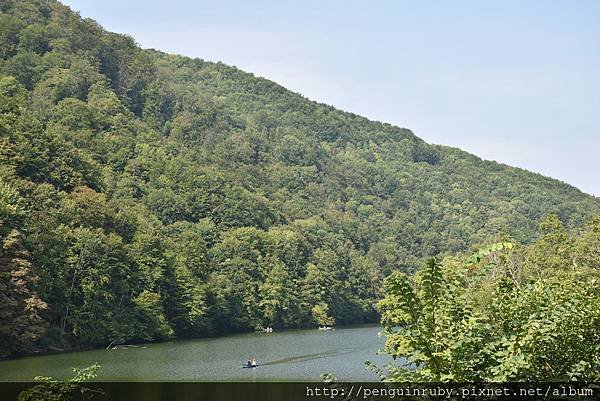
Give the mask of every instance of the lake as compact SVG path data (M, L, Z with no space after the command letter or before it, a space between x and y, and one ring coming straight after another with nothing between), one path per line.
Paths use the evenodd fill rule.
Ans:
M30 381L36 376L52 376L56 378L72 377L72 367L84 367L97 363L101 365L97 381L320 381L321 373L331 373L342 381L377 381L378 377L372 372L365 369L364 361L370 361L381 367L392 360L389 356L376 354L383 346L384 338L379 336L380 326L341 327L331 331L314 330L291 330L269 333L251 333L212 338L164 342L117 349L86 351L27 357L0 362L0 381ZM241 368L248 357L256 358L260 366L253 369Z

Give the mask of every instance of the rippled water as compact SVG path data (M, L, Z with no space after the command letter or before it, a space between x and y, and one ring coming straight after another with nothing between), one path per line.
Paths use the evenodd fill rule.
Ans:
M29 381L39 375L63 378L72 376L71 367L83 367L98 363L101 367L97 380L104 381L319 381L321 373L331 373L340 380L351 381L377 381L375 374L365 369L365 360L381 366L392 360L387 356L376 353L383 346L384 338L378 336L379 326L362 326L336 329L332 331L308 330L296 330L268 333L253 333L213 338L166 342L112 350L98 350L29 357L0 362L0 381ZM253 369L241 368L249 356L256 358L260 366Z

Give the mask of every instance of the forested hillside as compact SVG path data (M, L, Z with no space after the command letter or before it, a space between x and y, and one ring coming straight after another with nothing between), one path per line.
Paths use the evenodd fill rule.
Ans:
M426 144L409 130L369 120L309 100L274 83L226 65L138 48L133 38L104 31L96 22L83 18L55 0L0 1L0 355L44 349L105 345L109 343L199 336L254 329L259 326L298 327L335 322L339 324L376 321L375 307L382 279L392 271L413 272L425 257L466 251L489 241L512 240L525 243L534 241L540 218L553 211L569 229L581 225L600 210L600 201L564 183L523 170L480 159L457 149Z

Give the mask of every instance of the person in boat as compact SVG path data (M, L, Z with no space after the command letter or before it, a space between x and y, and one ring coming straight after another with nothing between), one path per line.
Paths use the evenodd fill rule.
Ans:
M249 357L247 360L246 366L248 367L252 367L252 361Z
M251 365L252 367L256 367L257 366L257 362L255 358L254 357L251 361Z

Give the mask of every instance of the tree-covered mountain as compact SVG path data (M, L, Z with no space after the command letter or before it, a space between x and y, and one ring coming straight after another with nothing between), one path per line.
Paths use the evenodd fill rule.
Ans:
M408 130L377 122L309 100L274 83L226 65L139 48L131 37L108 32L54 0L0 1L0 355L42 349L197 336L253 329L258 326L297 327L330 322L355 323L376 320L374 307L383 277L396 270L413 271L425 257L461 252L492 240L533 241L540 218L555 212L568 228L578 227L600 210L600 200L554 179L479 158L458 149L427 144Z

